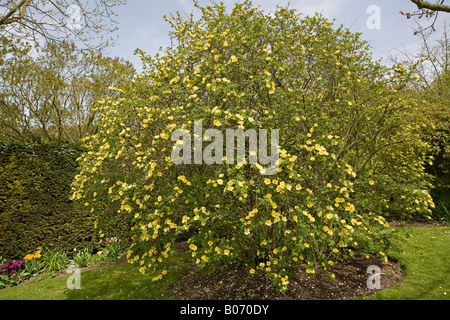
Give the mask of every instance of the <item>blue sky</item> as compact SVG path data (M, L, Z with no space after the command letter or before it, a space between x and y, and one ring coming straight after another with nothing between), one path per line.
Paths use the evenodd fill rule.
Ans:
M417 26L419 22L426 26L432 22L407 18L398 12L413 12L416 6L408 0L296 0L284 1L253 0L253 4L268 12L275 10L277 5L288 5L306 15L311 15L315 12L320 12L327 18L335 21L336 25L342 25L354 32L361 32L363 39L367 40L371 46L374 58L386 60L389 55L398 55L400 50L406 50L414 54L420 47L420 38L413 35L413 28ZM132 62L138 69L140 65L139 59L133 55L135 49L139 48L151 55L156 54L160 46L164 48L171 43L168 35L170 28L169 24L162 19L163 15L178 12L189 14L192 10L198 18L200 13L194 6L192 0L166 0L162 1L148 0L128 0L127 4L117 9L119 27L117 44L110 51L111 55L124 58ZM370 29L367 24L374 12L367 12L368 8L375 5L379 8L380 28ZM436 26L438 31L433 36L439 36L445 22L449 21L450 14L441 13ZM240 1L226 0L223 2L229 7ZM207 5L209 0L198 0L200 4Z

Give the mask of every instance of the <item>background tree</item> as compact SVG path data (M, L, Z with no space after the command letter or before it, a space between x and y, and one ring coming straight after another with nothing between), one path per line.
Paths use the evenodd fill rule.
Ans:
M127 0L98 0L94 1L82 0L75 0L71 1L65 0L52 1L40 0L5 0L0 2L0 37L4 37L11 40L19 38L23 40L28 40L35 44L53 43L56 41L75 41L89 47L102 47L109 44L112 39L109 34L117 29L116 23L114 19L114 8L119 5L125 4Z
M438 12L438 11L450 13L450 6L444 3L446 1L444 0L438 0L434 3L428 1L418 0L410 0L421 10L428 10L434 12Z
M434 18L431 24L424 28L420 25L419 29L414 32L414 34L423 33L427 30L435 31L434 26L437 20L439 13L442 12L450 13L450 6L443 0L438 0L434 3L429 1L417 0L409 0L417 6L418 11L411 12L405 13L400 11L401 14L406 16L409 20L412 17L416 16L420 19L424 16L427 20Z
M415 105L414 118L423 121L425 125L421 128L421 135L427 143L427 152L434 159L426 162L426 170L435 177L432 194L436 204L433 214L436 219L450 220L450 103L450 35L448 31L448 26L445 26L440 38L432 40L429 34L421 34L421 47L418 53L414 54L404 51L402 52L405 63L415 67L413 69L418 81L413 82L413 85L405 98L409 100L411 104Z
M60 42L56 44L48 44L44 49L40 50L38 57L31 57L25 49L6 60L1 69L2 73L0 95L0 136L3 141L65 141L73 143L78 142L87 135L95 133L96 128L97 112L94 106L99 106L97 101L107 97L108 87L116 85L130 78L134 71L131 65L123 60L106 57L100 53L92 50L79 52L73 43Z

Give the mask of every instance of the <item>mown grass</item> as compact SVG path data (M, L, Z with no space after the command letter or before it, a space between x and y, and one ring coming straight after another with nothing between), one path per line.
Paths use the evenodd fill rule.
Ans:
M13 287L0 290L0 300L168 300L173 298L170 286L176 282L190 266L182 261L185 259L186 254L180 253L176 253L166 261L168 273L162 280L156 282L152 281L153 275L143 276L138 271L139 266L126 263L113 264L98 268L81 272L81 288L69 290L67 287L67 282L70 275L65 275L49 279L23 284Z
M408 240L401 243L399 252L393 252L389 255L401 264L405 271L405 278L401 283L389 289L382 290L373 295L360 299L383 300L450 300L450 227L411 227L407 228L401 228L401 232L411 235Z
M171 288L192 265L181 262L187 258L187 253L177 253L168 259L167 263L168 273L161 281L153 282L152 275L146 276L141 276L138 271L138 266L125 263L106 266L81 272L81 290L69 290L66 285L69 275L29 283L10 288L0 290L0 300L169 300L174 298ZM359 299L414 300L450 300L450 227L413 227L411 228L401 228L402 232L407 233L413 236L406 241L400 243L401 251L389 253L394 258L404 267L406 275L403 282L389 289L382 290L373 295Z

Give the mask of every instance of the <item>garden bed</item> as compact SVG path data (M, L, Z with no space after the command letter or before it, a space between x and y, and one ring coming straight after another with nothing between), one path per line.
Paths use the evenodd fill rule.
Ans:
M313 278L303 270L297 271L297 278L290 278L289 290L283 295L276 291L271 279L264 275L257 275L251 276L245 268L236 264L231 265L227 268L208 275L203 273L199 268L195 267L177 283L172 287L176 299L185 300L343 300L361 296L368 296L380 290L368 290L366 282L370 274L366 273L367 269L371 264L381 267L381 289L389 288L401 282L404 277L404 273L400 265L390 261L386 262L374 256L368 258L361 257L336 265L332 270L335 276L334 280L325 275L318 273Z

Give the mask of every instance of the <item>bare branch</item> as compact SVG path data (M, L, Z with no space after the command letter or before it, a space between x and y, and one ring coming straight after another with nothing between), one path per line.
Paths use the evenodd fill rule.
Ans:
M24 17L26 12L26 10L29 4L32 0L22 0L19 4L15 5L13 5L9 12L4 16L0 19L0 25L5 25L13 23L18 21ZM20 10L19 15L15 17L11 17L19 10Z
M412 0L410 1L417 5L418 9L427 9L433 11L437 11L450 13L450 6L448 5L443 4L444 1L443 0L439 2L435 3L432 3L428 1L418 0Z
M30 41L43 46L44 42L48 43L65 41L66 40L73 41L91 48L101 48L107 46L115 41L112 34L117 28L117 22L113 18L117 15L113 12L115 7L125 4L127 0L46 0L14 0L12 1L0 1L0 12L4 12L4 15L0 14L0 35L12 40L15 39Z

